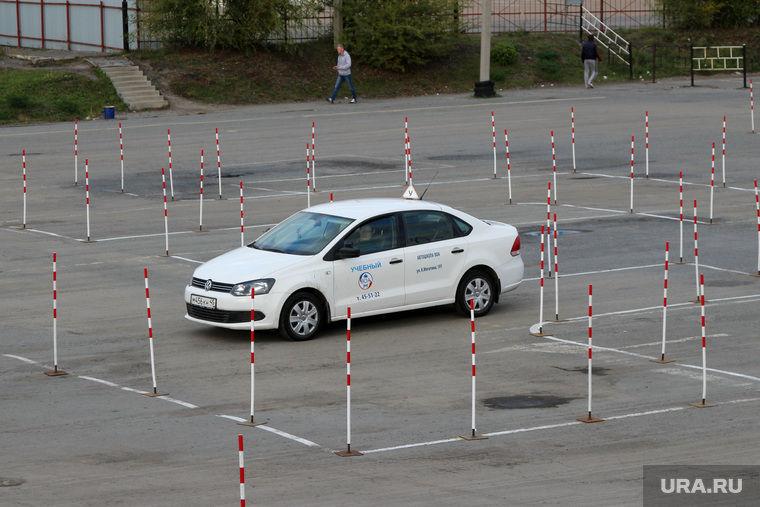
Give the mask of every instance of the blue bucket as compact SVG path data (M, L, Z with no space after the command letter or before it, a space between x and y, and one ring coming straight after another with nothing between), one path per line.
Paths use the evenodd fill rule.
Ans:
M107 119L114 119L115 117L115 106L107 106L105 107L104 108L104 118Z

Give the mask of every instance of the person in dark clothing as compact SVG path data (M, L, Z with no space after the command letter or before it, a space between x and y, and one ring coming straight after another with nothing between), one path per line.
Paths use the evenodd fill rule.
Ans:
M597 74L597 63L602 60L597 45L594 39L594 35L590 34L587 41L582 46L581 58L584 66L584 83L586 88L593 88L593 82Z

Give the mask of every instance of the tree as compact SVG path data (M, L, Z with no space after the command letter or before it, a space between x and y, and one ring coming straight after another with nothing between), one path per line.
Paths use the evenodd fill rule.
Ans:
M757 24L760 19L760 1L755 0L656 0L656 3L663 13L666 25L676 29L739 28L751 26Z
M343 0L344 43L351 48L351 53L361 57L368 65L385 70L405 71L407 67L423 65L454 50L454 42L463 29L463 24L458 15L462 3L458 0L376 0L371 2L364 0Z
M272 39L288 42L290 29L303 24L304 19L314 17L324 6L317 0L152 0L144 18L148 33L161 42L175 46L248 50L260 45Z

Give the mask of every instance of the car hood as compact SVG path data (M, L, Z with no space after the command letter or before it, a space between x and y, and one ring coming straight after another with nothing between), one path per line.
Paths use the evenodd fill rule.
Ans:
M210 279L224 283L238 283L258 279L270 277L276 272L282 269L291 267L312 258L312 256L304 256L259 250L247 247L241 247L207 261L196 269L193 276L202 279Z

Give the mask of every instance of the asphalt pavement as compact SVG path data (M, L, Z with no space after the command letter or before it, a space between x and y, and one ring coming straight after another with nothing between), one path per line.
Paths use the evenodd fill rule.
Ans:
M760 320L760 234L755 185L760 138L751 131L750 95L737 74L698 79L694 88L685 79L609 84L600 75L595 88L547 86L506 92L487 100L464 94L381 100L360 99L247 107L210 114L137 113L76 123L66 123L0 128L0 422L0 505L230 506L240 501L238 434L244 437L245 495L248 505L641 505L643 465L759 465L760 395L757 331ZM200 326L184 319L183 289L198 264L240 245L240 181L243 185L246 242L308 204L363 197L400 197L405 189L404 124L410 138L413 183L418 193L476 216L511 223L520 230L526 281L476 322L477 380L473 415L470 322L448 306L353 321L351 335L351 432L347 433L346 324L334 323L316 340L296 344L272 332L256 332L253 408L249 334ZM545 246L543 296L541 292L541 229L547 222L557 216L557 267L553 241ZM314 124L313 192L306 192L307 144L310 149ZM593 338L591 414L603 422L583 424L589 413L589 333ZM154 392L149 333L152 332L157 397L143 396ZM666 244L668 249L667 312L663 312ZM697 304L699 274L704 276L705 305ZM56 316L53 320L53 254L56 258ZM149 277L151 330L148 326L145 270ZM202 215L199 202L202 149L204 178ZM165 222L161 168L165 168L167 209ZM64 376L44 375L54 369L54 352ZM349 445L359 456L339 457ZM660 363L665 334L667 363Z

